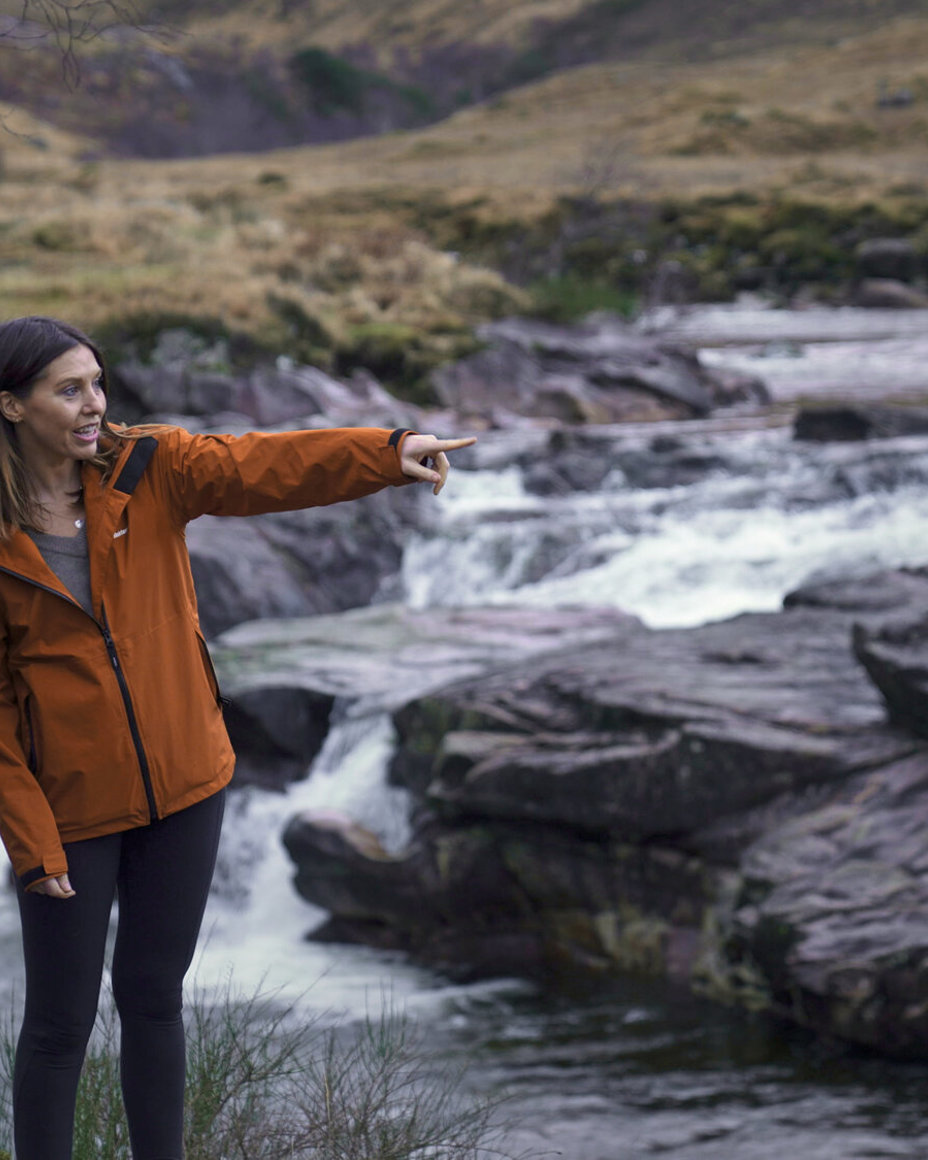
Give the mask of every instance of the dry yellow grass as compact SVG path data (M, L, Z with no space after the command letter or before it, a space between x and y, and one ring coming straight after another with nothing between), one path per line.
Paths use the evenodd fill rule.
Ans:
M453 335L487 312L517 308L520 299L495 276L435 251L394 204L436 196L453 203L481 197L480 214L518 219L542 213L559 194L594 190L605 195L644 196L778 190L843 201L886 196L894 187L924 188L928 180L928 20L900 20L831 46L751 54L719 64L618 63L565 71L426 129L332 146L172 162L104 161L87 166L78 160L87 143L12 115L3 147L5 177L0 185L0 314L53 309L91 325L119 312L168 310L220 316L233 326L271 336L282 322L268 302L284 299L321 323L335 339L358 325L410 326ZM878 109L875 96L882 81L912 89L916 99L909 108Z
M311 4L287 3L276 0L255 0L246 7L240 5L230 12L197 16L187 24L191 34L226 40L239 39L255 46L310 43L337 50L347 44L418 48L425 44L456 42L518 44L524 41L537 20L561 21L594 4L595 0L533 0L529 3L515 3L511 0L351 0L316 0Z
M360 326L402 326L448 336L448 350L466 329L486 316L519 309L522 297L497 275L432 249L418 231L370 203L348 213L337 197L326 203L316 182L300 180L310 170L297 155L216 158L195 162L79 162L82 144L32 122L27 135L8 137L0 220L0 315L40 312L65 314L89 326L125 313L174 312L221 318L227 325L275 341L285 338L286 326L274 304L286 303L318 323L336 344ZM29 144L29 136L52 143L47 148Z
M897 182L928 177L928 20L903 19L832 45L772 51L709 64L656 65L652 62L597 65L565 71L480 106L467 109L428 129L320 148L284 151L258 159L215 159L172 168L177 175L224 174L261 165L281 170L300 191L323 193L386 186L441 189L454 196L485 192L517 209L550 202L552 196L594 184L607 193L649 195L685 191L695 193L792 186L813 160L827 175L818 179L819 193L860 196L878 194ZM883 82L912 89L917 100L909 108L877 108L876 97Z

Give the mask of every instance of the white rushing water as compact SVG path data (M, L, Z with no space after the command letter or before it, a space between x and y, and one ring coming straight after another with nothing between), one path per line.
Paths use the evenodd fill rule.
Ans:
M431 989L428 973L363 948L306 943L304 933L324 920L325 913L301 900L291 885L293 867L279 838L289 817L303 809L326 809L344 812L380 835L387 849L400 849L408 834L405 794L384 785L384 770L394 742L392 724L388 715L377 711L348 714L331 728L309 778L294 785L285 795L248 788L230 798L214 889L193 974L195 986L209 992L230 978L241 992L272 991L287 1003L302 1002L335 1015L376 1013L385 1005L415 1006L416 995Z
M480 472L456 477L454 490L430 530L413 538L404 556L406 599L415 607L500 603L613 606L634 613L653 628L695 625L749 611L775 611L788 591L812 579L847 577L928 560L925 513L928 490L928 439L889 440L877 449L795 444L785 428L738 435L736 447L728 433L705 436L700 450L725 460L725 465L684 486L630 490L619 466L607 477L600 492L553 498L527 495L518 471ZM896 487L880 486L887 475L896 475Z

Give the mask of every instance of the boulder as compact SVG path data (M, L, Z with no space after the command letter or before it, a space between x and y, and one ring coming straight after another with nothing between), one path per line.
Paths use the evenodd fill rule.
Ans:
M485 349L457 363L437 369L431 381L442 405L499 426L511 425L516 416L568 423L609 423L703 416L715 405L746 401L761 402L768 398L763 384L753 378L705 369L694 354L643 335L617 320L591 322L583 326L559 326L526 320L512 319L480 327L479 334L486 344Z
M211 638L238 623L262 617L304 616L346 609L369 603L400 569L404 530L418 501L413 489L391 489L352 503L241 519L205 516L190 524L186 533L198 598L204 634Z
M918 291L901 281L889 278L865 278L858 283L853 292L850 303L854 306L873 309L923 309L928 307L928 296Z
M911 242L901 238L876 238L860 242L855 251L855 264L859 276L866 279L892 280L907 282L915 278L920 271L920 257Z
M859 404L830 407L804 407L799 410L794 420L793 433L795 439L816 442L851 441L875 438L894 438L928 433L928 408L913 406L888 406Z
M896 724L921 736L928 737L928 598L920 609L898 613L876 628L862 624L855 625L853 641L855 654L884 698L891 718Z
M928 842L924 821L928 807L928 750L849 780L828 802L769 831L745 852L731 903L721 908L719 956L706 978L707 990L724 998L740 997L763 1005L821 1033L849 1040L887 1054L924 1059L928 1053Z
M326 736L334 697L288 684L258 684L240 691L226 703L224 710L225 723L236 754L235 785L256 784L266 788L282 789L290 782L306 775Z
M205 636L211 637L239 622L262 616L294 616L313 611L313 592L306 577L299 574L270 545L262 524L258 520L222 519L215 517L203 517L188 525L187 538L193 575L197 591L200 620Z

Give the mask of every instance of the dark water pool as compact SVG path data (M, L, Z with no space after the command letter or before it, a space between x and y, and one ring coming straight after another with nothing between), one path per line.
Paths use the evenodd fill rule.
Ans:
M490 1002L450 1015L442 1029L454 1051L469 1059L469 1083L483 1091L505 1088L510 1092L508 1148L573 1160L630 1160L663 1156L676 1160L866 1160L928 1157L928 1064L894 1063L819 1041L774 1020L732 1012L652 985L635 983L613 993L554 999L528 995Z

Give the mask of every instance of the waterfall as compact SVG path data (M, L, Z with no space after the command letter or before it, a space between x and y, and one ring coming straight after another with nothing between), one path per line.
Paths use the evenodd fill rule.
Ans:
M208 991L230 975L241 991L271 990L287 1001L304 1001L331 1014L363 1015L385 1002L405 1001L426 986L426 973L398 962L391 968L389 994L383 993L383 957L362 948L306 943L304 935L323 920L325 913L301 900L292 887L293 867L281 843L281 833L292 815L308 809L344 812L378 835L386 850L397 851L408 839L408 815L405 791L385 785L385 769L395 741L390 715L359 702L335 702L334 723L306 778L293 784L286 793L270 793L247 787L230 795L215 880L191 984Z

